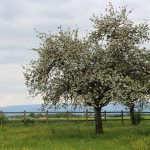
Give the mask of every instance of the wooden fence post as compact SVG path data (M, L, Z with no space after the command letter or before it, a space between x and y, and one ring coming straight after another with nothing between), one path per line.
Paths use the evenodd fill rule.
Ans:
M68 123L69 115L68 109L66 115L67 121Z
M1 126L3 125L3 114L2 109L0 113Z
M26 111L24 109L24 124L26 124Z
M122 126L124 123L124 115L123 117L124 113L123 115L123 109L121 112L121 116Z
M106 109L104 112L105 124L106 122Z
M48 115L48 111L47 109L46 116L46 121L48 124L48 117L49 119Z
M87 123L88 121L88 109L86 109L86 117L85 115L86 118Z

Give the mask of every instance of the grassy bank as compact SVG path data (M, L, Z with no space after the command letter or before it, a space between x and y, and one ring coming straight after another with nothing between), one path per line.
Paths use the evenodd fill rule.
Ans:
M138 126L130 126L128 121L122 126L119 122L111 121L103 125L106 132L102 135L96 135L94 132L94 123L88 123L84 122L78 123L56 123L29 125L31 126L15 125L9 124L0 128L0 150L150 150L150 121L144 121Z

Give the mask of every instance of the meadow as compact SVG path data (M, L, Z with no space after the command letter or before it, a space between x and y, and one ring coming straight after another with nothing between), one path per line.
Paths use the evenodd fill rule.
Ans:
M150 121L142 121L140 125L136 126L131 126L129 121L126 121L123 126L119 121L109 121L105 124L104 122L104 131L105 131L103 135L96 135L94 131L94 122L71 122L51 123L45 124L47 123L42 123L31 125L26 126L22 124L7 124L0 127L0 150L150 150Z

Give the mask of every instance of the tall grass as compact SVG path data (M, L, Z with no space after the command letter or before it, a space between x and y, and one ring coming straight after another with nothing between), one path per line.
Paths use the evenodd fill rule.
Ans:
M105 133L102 135L96 135L94 131L94 122L85 123L87 122L77 123L56 123L42 124L26 126L14 124L14 125L9 124L6 126L0 127L0 150L150 150L150 122L148 121L143 122L138 126L130 126L127 122L122 126L120 122L114 121L112 122L110 121L104 124Z

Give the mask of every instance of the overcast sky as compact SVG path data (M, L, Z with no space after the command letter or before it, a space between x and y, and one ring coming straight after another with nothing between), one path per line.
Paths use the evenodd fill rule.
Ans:
M0 107L4 106L26 104L33 104L42 102L39 98L33 99L29 97L23 76L23 72L22 65L29 63L32 59L36 58L36 54L29 50L33 47L37 47L39 42L36 37L35 28L40 32L57 31L56 27L60 25L64 27L68 27L75 28L77 24L82 35L93 26L89 20L93 13L98 15L98 12L104 12L104 9L108 2L111 1L115 7L127 5L129 9L134 9L133 13L131 17L136 22L140 22L147 18L148 22L150 18L150 0L88 0L0 0Z

